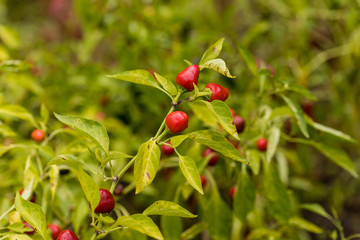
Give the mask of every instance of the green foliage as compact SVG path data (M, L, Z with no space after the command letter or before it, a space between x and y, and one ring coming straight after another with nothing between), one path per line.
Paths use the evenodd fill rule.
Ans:
M14 1L0 1L0 185L0 239L51 239L47 224L55 223L64 229L71 229L82 239L227 239L353 239L358 237L355 224L359 219L355 201L358 197L359 145L359 75L360 39L358 3L348 0L319 2L241 1L128 1L48 0L25 4ZM176 85L176 76L187 65L198 64L201 70L198 84L191 93ZM178 110L186 112L189 117L189 127L179 135L170 133L163 122L167 114ZM100 201L99 188L109 189L115 196L115 209L109 214L96 214L94 210ZM214 81L230 91L227 101L209 101L212 92L204 86ZM36 128L45 132L45 140L39 143L31 140L30 134ZM245 130L237 132L232 113L245 119ZM268 142L266 153L256 149L256 140L266 138ZM165 145L173 146L176 154L166 155L160 150ZM34 235L28 235L24 220L36 229ZM233 200L228 193L232 187L236 188ZM203 153L208 148L213 150L207 157ZM205 176L206 182L202 187L200 175ZM218 159L215 165L211 165L214 156Z

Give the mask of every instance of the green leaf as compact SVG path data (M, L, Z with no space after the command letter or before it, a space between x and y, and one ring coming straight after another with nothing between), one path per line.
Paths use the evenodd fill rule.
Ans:
M59 167L54 165L52 165L51 167L50 165L49 176L49 181L51 188L51 199L53 200L55 196L58 183L59 179Z
M63 154L65 155L60 155L51 160L48 164L49 165L67 165L75 169L78 169L83 163L78 160L78 158L73 155L69 154Z
M29 229L29 228L25 226L22 222L16 222L12 224L11 224L8 226L6 227L11 231L19 233L23 233L30 230Z
M188 138L188 135L177 135L175 136L170 138L170 142L173 147L178 147L182 142Z
M196 117L198 118L209 126L214 126L215 128L218 121L216 117L210 109L201 101L195 101L189 104L189 105L191 108Z
M164 239L156 224L152 221L152 219L145 215L141 214L135 214L133 215L127 216L123 216L119 217L114 225L119 225L130 228L145 234L151 237L157 239L162 240Z
M281 94L280 95L290 108L294 115L298 125L301 131L306 138L309 138L309 135L305 121L304 115L303 112L299 106L294 102L292 100Z
M178 240L183 238L181 238L182 228L182 222L180 217L168 216L161 216L160 219L160 224L162 232L166 240Z
M177 89L171 81L166 78L155 72L155 74L154 72L156 78L165 90L173 96L176 96L178 92Z
M148 71L144 70L133 70L131 71L127 71L117 74L111 75L107 75L107 77L108 77L121 80L138 84L145 85L157 88L159 88L159 86L156 81L153 77Z
M152 182L157 172L160 160L161 151L159 147L154 140L149 140L141 145L139 150L135 158L135 162L134 173L136 184L136 194L141 192L144 188Z
M300 85L295 84L287 87L288 90L296 92L302 95L307 98L312 100L315 101L317 100L317 97L311 92L306 88Z
M220 153L226 157L227 157L236 161L242 162L248 164L250 164L249 163L232 144L221 134L217 132L209 130L199 130L201 131L196 131L189 134L189 138L193 139L199 143L204 145L207 146L215 151Z
M2 115L10 117L17 118L27 121L31 124L36 128L39 128L39 126L32 115L24 108L18 105L3 105L5 106L0 106L0 118Z
M18 35L13 29L9 27L4 25L0 25L0 38L5 45L11 49L17 49L20 45L20 43Z
M266 155L267 164L268 162L269 164L274 155L276 151L280 138L281 131L280 130L278 127L272 127L269 132L268 145Z
M11 234L10 236L10 240L33 240L32 238L25 234Z
M246 153L247 158L248 156L249 161L251 164L250 166L254 175L258 175L260 170L260 155L259 151L255 150L248 150Z
M340 131L323 125L319 123L313 121L310 117L306 116L305 115L305 119L308 124L314 128L321 131L332 135L344 140L354 143L358 143L358 141L350 136Z
M75 172L79 181L86 198L90 204L90 206L93 213L95 209L98 205L100 201L100 194L99 189L97 185L93 179L85 172L80 168L75 171Z
M40 114L41 116L41 121L46 125L48 121L49 117L49 113L47 108L46 108L45 104L41 104Z
M191 158L187 156L182 156L176 151L179 157L179 165L182 173L190 185L195 189L201 194L203 194L203 191L199 173L196 165L192 158Z
M54 113L55 117L61 122L66 125L71 127L72 128L76 131L90 138L91 140L108 154L109 148L109 138L106 130L102 123L92 120L81 117L71 116L65 116Z
M202 198L201 204L203 208L203 220L207 225L207 229L209 232L211 239L216 240L229 240L231 234L232 212L227 204L221 199L219 194L215 186L212 188L212 193L209 200Z
M154 203L145 210L144 210L142 214L147 215L154 215L173 216L177 216L187 218L194 218L198 216L196 215L195 215L189 212L189 211L177 204L172 202L161 200L159 200Z
M17 211L21 214L22 218L34 228L41 235L43 239L48 239L47 236L47 232L46 234L47 228L46 219L44 214L40 206L24 199L21 196L17 191L15 201L15 207Z
M237 46L238 46L238 49L248 68L254 76L257 75L257 68L256 61L254 57L244 46L239 43Z
M35 189L38 183L40 176L40 175L37 168L34 165L31 160L31 156L29 155L27 158L23 175L23 184L26 189L29 184L33 184L32 189Z
M11 128L0 121L0 135L4 137L14 137L16 136L16 132L14 132Z
M218 100L215 100L211 102L205 101L199 101L202 103L210 110L213 115L217 120L218 123L222 126L224 130L230 134L230 135L239 140L239 136L238 136L236 128L233 122L234 121L231 113L230 110L226 104L222 101Z
M4 71L5 72L18 72L26 70L30 68L31 66L28 62L17 60L6 60L1 62L0 63L0 72Z
M76 205L73 212L72 211L71 221L74 227L74 230L76 234L79 234L80 227L81 227L85 220L87 218L90 211L89 204L84 198L81 198L76 204Z
M190 227L185 231L182 233L180 239L183 240L189 240L194 239L194 238L205 230L206 230L206 227L204 223L203 222L199 222L197 223L196 223Z
M231 75L228 68L226 67L226 63L221 59L214 59L209 61L208 61L200 66L199 65L200 69L206 68L211 69L218 72L223 75L229 78L236 78L236 77Z
M239 171L239 175L237 183L237 187L235 192L233 205L234 207L234 212L238 218L239 218L242 223L245 223L245 220L248 213L251 212L254 207L256 194L255 187L252 181L248 175L245 167L243 167L241 173Z
M285 186L279 177L278 173L274 169L273 167L269 166L266 172L264 182L265 196L267 200L267 207L271 215L275 217L278 221L285 222L289 221L290 215L290 199Z
M310 222L300 217L294 216L296 217L292 217L289 221L290 224L298 227L309 232L316 233L314 234L319 234L323 232L321 228Z
M200 66L205 63L216 58L220 53L221 52L224 40L224 38L221 38L215 43L209 47L203 55L201 59L199 64Z
M341 167L347 171L353 176L356 178L358 177L358 174L355 169L354 164L353 162L343 150L329 146L325 145L326 144L312 142L312 145L323 154L326 156L336 164Z
M115 222L115 221L112 217L108 216L103 216L101 213L98 218L98 220L107 224L114 224Z
M310 204L301 204L300 208L305 209L311 211L317 214L326 218L331 221L333 220L333 217L327 213L321 205L314 203L315 204L308 203Z

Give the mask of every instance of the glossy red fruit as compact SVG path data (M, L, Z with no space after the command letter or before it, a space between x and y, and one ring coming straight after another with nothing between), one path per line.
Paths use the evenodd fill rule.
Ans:
M232 200L234 199L234 195L236 191L236 188L235 187L231 187L229 191L229 195Z
M58 225L54 224L48 224L47 226L51 231L51 235L54 240L56 240L61 231L61 229Z
M174 148L171 147L167 145L163 144L161 147L162 151L165 155L170 155L174 154L175 151ZM165 142L168 144L171 144L170 141Z
M267 149L267 140L265 138L261 138L257 140L257 147L259 151L266 151Z
M227 88L221 86L221 85L214 83L210 83L206 85L205 88L209 88L211 90L212 94L210 99L210 103L211 102L215 100L225 101L228 98L229 92Z
M234 115L236 116L233 117L234 123L234 124L238 133L240 133L244 130L245 126L245 121L242 117Z
M115 201L113 196L111 192L105 189L100 188L99 190L100 192L100 201L98 205L95 209L95 213L109 213L113 210L115 205Z
M188 126L188 117L186 113L181 111L176 111L171 113L166 117L165 121L167 126L172 133L178 133L184 131Z
M75 233L70 230L64 230L58 235L57 240L79 240L79 239L76 235Z
M27 234L31 235L35 233L35 229L29 224L25 221L23 221L23 224L27 227L31 229L31 230L26 231L26 235Z
M209 166L213 166L216 165L217 161L218 162L219 157L217 153L212 149L211 148L207 148L207 150L206 148L202 155L204 157L209 156L207 155L212 154L212 156L209 161L208 164Z
M181 72L177 75L176 79L176 83L183 87L189 91L193 91L194 87L193 84L197 85L200 71L200 69L198 65L191 65L186 68Z
M207 181L205 177L201 175L200 174L201 185L202 183L202 188L204 188L204 185L205 187Z
M34 141L38 142L42 142L45 138L45 133L40 129L36 129L31 133L31 137Z
M35 201L35 195L33 192L33 196L32 194L30 201L34 203ZM22 195L22 194L24 190L25 189L21 189L19 192L20 195Z

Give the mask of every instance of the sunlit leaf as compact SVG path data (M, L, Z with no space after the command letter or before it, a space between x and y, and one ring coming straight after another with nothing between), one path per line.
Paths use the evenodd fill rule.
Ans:
M224 38L221 38L215 43L209 47L203 55L200 61L199 65L201 65L207 62L216 58L220 53L221 52L224 40Z
M141 192L144 188L152 182L157 172L160 160L161 151L159 147L154 140L149 140L141 145L137 154L135 157L135 162L134 173L136 184L136 194Z
M201 65L200 68L201 69L206 68L211 69L218 72L223 75L229 78L236 78L236 77L231 75L229 70L226 66L226 63L221 59L214 59L209 61L208 61Z
M135 214L133 215L127 216L123 216L119 217L114 225L119 225L130 228L145 234L151 237L159 240L163 240L164 239L156 224L152 221L152 219L145 215L141 214Z
M187 218L194 218L198 216L191 213L187 210L176 203L162 200L159 200L154 203L146 209L143 212L144 215L154 215L173 216L177 216Z
M108 153L109 149L109 138L106 130L102 123L92 120L81 117L71 116L65 116L54 113L55 117L61 122L66 125L72 128L80 133L85 135L90 138L90 139L107 153Z

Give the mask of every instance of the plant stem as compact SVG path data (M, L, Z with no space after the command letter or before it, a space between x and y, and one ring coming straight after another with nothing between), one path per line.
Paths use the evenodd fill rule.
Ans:
M132 161L129 161L125 167L120 171L116 178L118 179L115 182L114 180L111 186L110 191L111 192L113 192L117 184L122 176L130 167L135 161L135 157L130 160Z
M13 210L15 209L15 205L11 205L13 206L9 208L4 214L0 216L0 221L9 213Z

